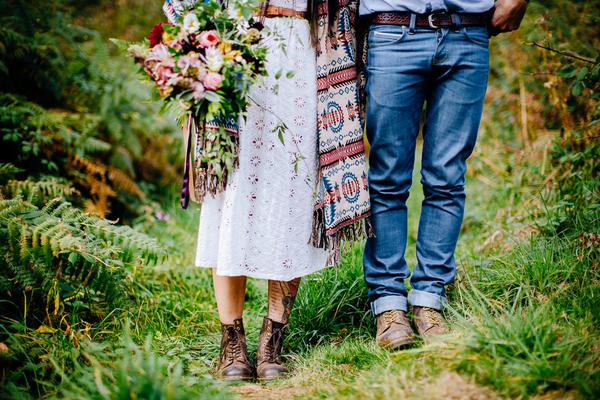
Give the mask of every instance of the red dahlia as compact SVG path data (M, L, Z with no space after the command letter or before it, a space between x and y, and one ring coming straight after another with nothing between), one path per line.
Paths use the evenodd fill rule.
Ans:
M153 27L148 37L150 43L150 47L152 48L157 45L161 43L162 43L162 38L164 31L163 24L167 23L165 22L160 22Z

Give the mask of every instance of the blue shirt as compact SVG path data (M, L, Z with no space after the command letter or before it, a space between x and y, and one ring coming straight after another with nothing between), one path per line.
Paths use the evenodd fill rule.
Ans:
M419 14L425 14L433 12L443 11L460 13L480 13L488 11L494 6L494 0L360 0L359 11L360 15L366 15L377 12L397 11L412 12Z

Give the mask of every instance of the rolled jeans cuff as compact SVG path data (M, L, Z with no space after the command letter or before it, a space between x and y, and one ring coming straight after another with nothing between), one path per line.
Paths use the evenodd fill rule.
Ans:
M411 306L424 307L432 308L438 310L442 310L446 302L445 297L433 293L412 289L408 295L408 302Z
M407 312L408 308L407 298L405 296L394 295L388 296L380 297L371 302L371 310L374 316L376 316L384 312L392 310L399 310Z

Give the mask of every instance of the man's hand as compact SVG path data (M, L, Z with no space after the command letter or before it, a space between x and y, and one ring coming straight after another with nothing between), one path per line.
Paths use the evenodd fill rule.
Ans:
M495 9L491 21L491 34L496 35L500 33L513 31L518 29L523 18L527 7L528 1L524 0L499 0L495 2Z

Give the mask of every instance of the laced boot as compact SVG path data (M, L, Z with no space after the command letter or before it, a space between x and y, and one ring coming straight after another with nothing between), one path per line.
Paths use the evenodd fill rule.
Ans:
M413 309L414 321L418 332L422 339L426 341L447 333L447 328L443 316L441 312L432 308L415 306Z
M269 380L279 378L285 376L289 371L284 365L281 356L284 332L285 328L287 324L277 322L272 320L264 316L263 325L260 333L257 354L257 376L259 380Z
M415 337L414 332L407 317L405 312L400 310L389 310L377 315L377 334L376 339L379 346L393 350L399 349L410 345L415 342Z
M252 370L248 357L246 341L242 318L234 320L233 325L221 324L222 335L218 371L218 376L225 380L248 380L253 377Z

